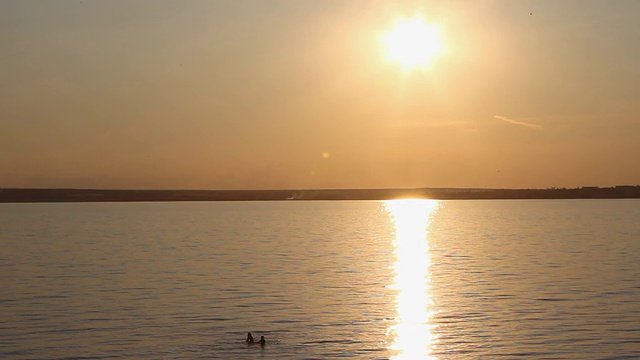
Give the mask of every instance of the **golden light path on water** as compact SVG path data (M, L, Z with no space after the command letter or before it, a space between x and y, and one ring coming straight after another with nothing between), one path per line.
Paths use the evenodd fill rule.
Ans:
M433 312L433 305L430 292L431 281L430 276L430 267L431 257L428 238L428 225L431 215L439 203L435 200L426 200L408 199L385 201L385 206L395 226L394 251L396 259L394 265L395 274L394 283L389 287L397 291L396 300L396 322L388 331L389 336L393 338L390 348L394 353L393 359L435 359L431 354L435 339L432 331L434 327L431 323Z

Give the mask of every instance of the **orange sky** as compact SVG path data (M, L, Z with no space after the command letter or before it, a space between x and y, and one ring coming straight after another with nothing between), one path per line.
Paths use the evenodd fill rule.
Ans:
M592 185L640 184L640 13L639 1L445 1L440 2L324 1L54 1L11 0L0 2L0 44L2 51L0 98L0 187L239 189L396 187L569 187ZM417 17L439 28L445 50L425 67L407 69L389 60L381 39L399 20Z

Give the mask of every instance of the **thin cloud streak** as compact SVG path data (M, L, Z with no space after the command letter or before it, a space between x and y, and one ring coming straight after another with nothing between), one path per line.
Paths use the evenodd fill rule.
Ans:
M388 124L387 127L390 128L423 128L444 127L449 127L466 126L470 124L470 122L464 121L438 121L434 122L404 122Z
M540 125L536 124L519 121L507 118L507 117L495 115L494 118L513 124L522 126L537 130L544 130L544 127Z

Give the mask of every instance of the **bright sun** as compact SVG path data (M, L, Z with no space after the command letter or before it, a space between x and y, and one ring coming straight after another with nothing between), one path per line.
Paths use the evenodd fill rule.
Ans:
M384 39L384 44L386 49L387 55L392 61L396 62L406 69L411 69L420 66L424 67L428 65L434 57L442 52L443 46L439 29L432 25L426 23L418 18L399 21L395 27L385 34Z

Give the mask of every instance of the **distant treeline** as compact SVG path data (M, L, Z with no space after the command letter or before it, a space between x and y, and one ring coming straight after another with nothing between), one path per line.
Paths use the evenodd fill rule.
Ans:
M266 201L289 200L381 200L401 198L423 198L447 200L458 199L574 199L603 198L640 198L640 186L595 187L535 189L487 189L441 188L389 189L336 189L314 190L110 190L88 189L0 189L0 202L136 202L159 201Z

